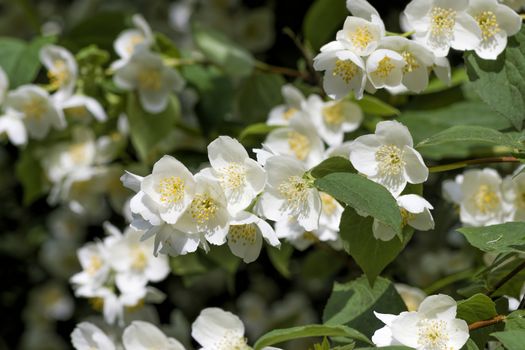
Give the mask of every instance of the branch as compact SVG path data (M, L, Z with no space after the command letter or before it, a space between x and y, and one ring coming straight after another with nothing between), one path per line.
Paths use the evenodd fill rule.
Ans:
M520 161L519 159L512 156L503 156L501 157L492 157L475 159L462 161L448 164L429 167L429 171L432 173L442 172L462 168L471 165L475 165L495 163L519 163Z
M493 295L496 291L510 280L516 275L524 269L525 269L525 259L522 263L517 266L500 280L491 288L485 293L489 297Z
M496 324L505 320L507 316L503 315L498 315L488 320L478 321L473 323L469 325L468 326L469 331L470 331L490 326Z

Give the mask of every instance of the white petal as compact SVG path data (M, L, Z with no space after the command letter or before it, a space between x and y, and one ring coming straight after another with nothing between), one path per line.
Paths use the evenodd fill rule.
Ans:
M233 337L244 337L244 326L241 320L236 315L218 308L205 308L199 315L192 325L192 337L203 347L207 347L214 348L215 343L219 341L227 334Z
M424 162L420 154L416 150L409 146L405 146L403 150L403 158L405 162L404 172L407 179L409 183L416 184L421 183L426 181L428 177L429 171Z
M451 47L457 50L471 50L477 47L481 40L481 31L476 21L471 16L466 13L460 13L462 12L456 14L456 23L454 29L454 37L451 43Z
M454 319L456 315L457 305L456 301L448 295L439 294L437 295L433 295L425 298L418 308L418 312L424 315L425 318L436 318L446 320L450 320Z
M236 140L228 136L220 136L208 145L208 156L211 164L214 169L218 170L229 165L231 162L238 163L244 163L245 159L249 158L248 154L244 147Z

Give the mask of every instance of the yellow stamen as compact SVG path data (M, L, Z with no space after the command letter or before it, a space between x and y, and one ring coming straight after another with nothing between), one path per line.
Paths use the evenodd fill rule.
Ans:
M155 68L144 68L139 71L137 80L140 88L148 90L159 90L161 87L162 78L160 70Z
M331 196L321 191L320 195L322 203L322 209L325 215L329 216L333 215L337 209L337 203L335 199Z
M372 42L373 38L372 34L366 26L361 26L356 28L354 32L350 34L352 44L356 47L362 49L364 49Z
M234 243L240 242L243 246L250 245L254 245L256 241L257 232L254 224L244 224L242 225L231 225L229 231L228 235L230 240Z
M175 204L180 202L184 197L185 184L183 180L179 177L173 176L162 178L158 186L158 191L160 194L160 201L166 204Z
M334 125L337 126L341 124L344 120L344 110L342 101L341 101L331 105L323 108L322 113L324 121L328 124Z
M377 69L372 73L383 79L386 79L391 73L395 66L392 62L391 58L387 56L385 56L379 61Z
M484 214L493 211L497 208L500 203L500 200L496 192L491 189L488 185L481 185L478 189L477 193L474 196L474 202L479 211Z
M209 221L215 217L218 211L219 207L215 201L207 194L197 194L194 198L190 206L190 212L193 219L200 225L206 224Z
M403 153L401 149L395 145L382 145L377 151L375 155L376 160L379 164L378 165L380 175L398 175L402 170L406 162L403 159Z
M289 131L288 134L288 144L291 150L295 155L297 159L302 160L306 159L310 151L310 142L308 138L304 135L296 131Z
M487 41L491 39L501 30L497 21L496 15L491 11L483 11L478 14L475 18L481 30L483 41Z
M335 67L332 72L333 76L338 76L347 84L349 84L359 71L359 67L354 63L350 60L340 60L338 59L335 64Z
M443 35L448 36L452 35L456 19L456 11L450 8L447 9L439 7L433 7L430 14L431 16L431 34L435 36L439 36Z
M405 50L401 54L405 62L405 66L403 68L403 72L406 73L412 72L420 67L419 63L415 56L411 53L410 52Z

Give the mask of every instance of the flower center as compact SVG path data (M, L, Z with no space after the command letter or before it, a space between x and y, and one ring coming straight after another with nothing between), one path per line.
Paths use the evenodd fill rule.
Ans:
M89 298L88 301L93 310L100 312L103 310L104 303L104 299L100 297L95 297L93 298Z
M402 219L402 227L405 227L408 223L410 220L414 219L415 215L415 214L409 212L405 209L404 208L400 208L401 215Z
M395 145L382 145L376 152L375 156L376 160L379 164L379 173L382 175L398 175L402 170L406 162L403 159L403 152L400 148Z
M136 46L141 43L144 42L145 39L143 35L139 34L133 34L128 40L125 50L126 50L128 54L132 54L133 53Z
M487 41L493 38L500 30L496 15L491 11L483 11L478 14L475 18L481 30L483 41Z
M81 163L84 160L85 156L85 151L86 145L84 143L80 143L76 144L70 145L69 154L74 163L79 164L77 163Z
M36 98L33 98L26 103L23 108L23 111L26 117L27 118L40 120L43 116L46 110L46 105L45 107L44 101L41 100Z
M487 185L481 185L478 190L474 197L474 202L479 211L484 214L491 211L495 210L500 203L500 200L497 194Z
M298 111L298 109L291 107L287 109L286 110L283 114L284 121L285 120L290 120Z
M138 74L138 84L141 89L150 90L159 90L161 87L161 73L159 69L155 68L145 68L140 70Z
M306 240L314 243L319 241L318 237L313 233L309 231L305 231L303 234L302 238Z
M355 63L350 60L340 60L338 59L335 63L335 67L332 72L333 76L338 76L347 84L353 79L358 72L358 67Z
M62 86L69 80L70 76L66 63L62 60L55 60L53 64L53 68L48 71L47 75L50 81L50 87L55 90L60 88Z
M331 196L325 193L321 192L320 195L322 203L322 209L324 213L328 216L330 216L334 214L337 208L337 203L335 199Z
M385 56L379 61L377 69L372 73L383 79L386 79L390 74L395 67L395 66L392 62L391 58L387 56Z
M294 211L299 210L306 204L309 186L306 180L298 176L291 176L287 181L280 184L278 190L285 199L287 201L288 207Z
M244 224L242 225L231 225L229 231L228 235L230 240L234 243L240 242L243 246L250 245L254 245L256 240L256 228L254 224Z
M87 268L86 267L86 272L91 276L95 275L102 267L103 266L103 262L101 258L97 255L92 255L90 258L89 264Z
M344 120L343 109L342 103L338 102L330 106L324 107L322 111L323 118L326 123L329 124L336 126L340 125Z
M215 201L207 194L197 194L192 201L190 208L191 215L194 220L199 224L205 224L216 216L219 207Z
M222 339L221 339L215 344L214 349L221 350L251 350L252 348L248 346L245 338L236 336L230 331L226 331Z
M161 179L158 186L158 191L160 194L160 201L165 204L174 204L180 202L184 197L184 193L185 185L183 180L179 177L174 176L170 176Z
M453 28L455 24L456 18L456 11L450 8L447 9L439 7L433 7L430 14L431 18L431 28L430 30L432 35L437 36L445 35L446 36L451 36L453 32Z
M442 320L430 320L426 319L421 321L421 327L419 328L418 339L418 345L422 346L421 349L428 350L444 350L448 349L448 344L449 338L446 332L446 322Z
M220 178L221 183L225 188L233 190L238 190L245 185L246 181L246 167L238 163L232 162L218 171L221 173Z
M288 144L290 148L296 157L298 159L302 161L307 157L310 151L310 142L308 138L304 135L296 131L289 131L288 134Z
M365 26L359 26L361 27L357 27L355 31L350 35L351 37L351 41L354 46L361 49L365 49L370 43L373 39L373 37L371 33L367 27Z
M132 252L131 253L133 258L132 261L132 265L131 263L132 268L140 271L144 270L147 264L147 258L145 254L143 249L139 246L136 246L132 248Z
M403 71L404 73L408 73L413 71L420 67L419 63L415 56L411 53L410 52L405 50L401 54L405 62L405 66L403 67Z

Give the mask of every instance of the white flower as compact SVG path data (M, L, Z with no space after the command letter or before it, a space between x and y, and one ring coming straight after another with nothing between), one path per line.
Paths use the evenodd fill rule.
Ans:
M301 113L290 120L288 127L279 128L270 132L264 142L267 147L277 154L282 155L287 155L295 158L304 163L308 167L312 167L320 163L323 159L324 145L320 137L314 124L309 120L308 115Z
M8 109L4 115L0 116L0 134L5 133L9 139L11 143L17 146L23 145L27 143L27 132L23 120L24 114L18 112L11 109Z
M256 260L260 253L263 237L269 245L276 247L280 247L280 242L272 227L264 220L251 213L245 212L239 212L231 221L227 238L229 248L234 255L242 258L245 263L249 263Z
M146 220L155 226L160 224L159 218L170 224L174 224L188 207L193 199L196 184L193 176L189 170L180 162L175 158L166 155L154 164L153 169L151 174L142 179L140 186L140 191L132 199L130 203L132 212L140 215Z
M404 195L397 198L397 203L400 207L402 219L403 219L402 226L408 225L418 230L424 231L429 230L434 228L434 221L430 212L433 208L431 204L423 198L414 194L407 194L409 195ZM385 241L391 240L396 234L392 228L374 219L372 230L375 238Z
M276 106L277 107L272 108L269 114L267 122L268 125L282 125L284 126L289 124L290 119L296 115L303 110L305 101L306 101L304 95L296 88L290 84L286 84L281 87L281 92L285 102L285 104Z
M122 340L125 350L147 350L152 349L175 350L185 350L184 346L174 338L169 338L153 324L141 321L134 321L123 331Z
M467 341L469 337L469 332L467 323L463 320L455 318L457 307L455 300L448 296L440 294L427 297L419 306L418 311L408 312L403 312L399 315L382 314L375 312L376 317L380 319L386 325L374 333L372 340L377 346L400 345L404 345L419 350L437 349L460 350Z
M413 184L417 184L426 181L428 174L428 169L425 165L421 156L413 147L413 140L407 127L396 121L384 121L377 124L375 134L361 136L355 139L351 146L350 156L350 160L355 169L366 176L371 180L384 186L396 197L402 192L408 182Z
M160 113L165 109L168 103L169 93L173 90L180 91L184 85L184 81L177 71L164 65L162 59L156 54L151 52L146 49L138 49L125 64L115 70L114 81L117 86L126 90L137 90L142 107L148 112L153 113Z
M447 85L451 85L451 69L449 60L445 57L434 57L434 62L432 68L433 71L438 78L439 79Z
M408 311L417 311L417 310L422 302L427 296L425 292L418 288L403 284L397 283L394 286L396 290L402 299L406 306Z
M107 120L107 115L101 104L95 99L91 97L83 95L77 94L66 97L63 99L57 100L57 104L59 108L64 109L66 113L71 114L71 115L80 119L92 116L99 121L103 122Z
M337 32L336 39L344 45L349 50L360 56L368 56L376 49L380 41L385 35L385 27L378 13L367 1L361 0L350 0L346 2L348 10L354 15L347 17L341 30Z
M66 125L65 119L61 110L57 109L53 102L50 98L48 93L43 89L35 85L23 85L14 90L9 92L5 101L4 108L9 112L10 109L23 116L22 120L30 137L37 139L43 139L48 133L51 127L58 129L63 129Z
M362 98L366 80L365 67L364 61L360 57L350 50L346 49L339 41L333 41L323 46L320 53L314 59L313 67L318 71L325 71L323 81L323 87L328 96L333 99L340 99L345 97L352 90L357 99Z
M475 49L476 54L484 59L490 59L495 60L498 56L507 46L507 37L511 36L519 32L523 21L519 15L506 5L499 4L497 0L470 0L467 12L475 19L481 31L481 41Z
M88 243L77 251L77 256L83 270L71 277L70 282L76 287L75 294L79 296L90 296L93 292L93 291L102 286L110 272L110 268L105 247L102 243Z
M374 88L381 88L386 87L395 88L400 85L403 77L403 72L405 65L405 60L400 54L392 50L378 49L371 54L367 59L366 64L366 70L368 78Z
M110 264L117 273L122 274L129 279L137 278L143 279L145 285L148 281L157 282L164 280L170 271L168 260L166 256L155 257L153 254L153 240L140 241L144 232L128 227L122 236L120 232L117 228L105 221L104 226L105 230L114 234L120 236L118 242L113 245L110 250L111 258Z
M328 145L333 146L341 144L344 138L344 133L356 130L360 125L363 118L363 113L358 105L348 100L340 100L325 102L317 95L310 95L306 103L308 111L311 116L318 133L321 137Z
M115 62L112 67L116 68L121 64L125 63L125 60L129 59L133 54L138 46L142 46L149 47L154 41L153 34L148 24L140 14L136 14L131 18L135 27L134 29L128 29L120 33L114 44L114 50L122 60Z
M328 194L320 191L320 196L322 205L322 209L319 221L319 230L329 230L335 233L336 238L338 235L340 222L342 214L344 209L338 201ZM320 240L326 240L321 238L326 235L321 234Z
M115 350L116 346L105 333L92 323L86 322L82 322L77 325L71 335L72 344L76 350Z
M252 349L248 344L244 335L245 331L243 323L236 315L218 308L205 308L199 315L192 325L192 336L201 346L200 350L248 350ZM278 348L270 347L266 347L261 350L279 350Z
M460 205L460 219L463 224L470 226L482 226L498 224L509 221L512 215L512 204L507 202L504 197L502 191L502 180L498 173L492 169L487 168L482 170L468 170L464 172L463 176L458 176L454 182L450 181L444 182L443 186L446 197Z
M228 210L228 205L226 197L220 185L219 181L215 180L204 174L199 173L195 175L196 184L195 189L195 194L189 206L175 225L178 229L186 233L203 235L209 243L216 245L221 245L226 243L226 238L229 228L231 216Z
M314 230L318 228L319 218L321 211L321 201L319 193L310 180L303 178L307 169L302 163L293 158L285 156L275 156L268 159L265 166L268 176L268 184L257 205L265 217L274 221L280 221L291 216L295 218L302 227L306 230Z
M249 206L258 194L263 190L266 183L266 175L262 167L254 160L250 158L246 150L238 141L227 136L220 136L208 145L208 156L212 168L211 172L216 179L218 179L223 189L228 202L228 207L232 215L234 215Z
M380 44L380 48L383 48L397 52L401 55L405 63L402 69L403 74L402 83L409 90L418 93L423 91L427 87L428 83L429 67L432 67L434 63L434 54L422 45L409 39L397 36L392 36L390 37L385 37Z
M469 4L468 0L412 0L407 6L404 11L409 29L415 31L414 39L426 46L438 57L443 57L447 55L451 47L457 50L472 50L478 46L482 37L481 31L476 22L471 16L466 13Z
M502 187L504 197L506 201L513 204L513 210L512 210L514 214L512 218L513 221L525 221L525 173L522 172L514 176L508 176L503 180Z
M73 94L75 87L78 71L77 64L73 55L65 48L55 45L46 45L39 51L40 60L47 70L51 88L56 91L53 96L58 100L62 100Z
M188 253L195 252L200 245L207 251L208 247L202 234L187 233L180 230L174 225L165 224L158 226L152 226L147 224L143 226L145 233L142 239L144 240L150 237L155 236L153 252L155 256L159 253L174 256L184 255ZM132 224L132 226L137 226L137 221L135 220Z

